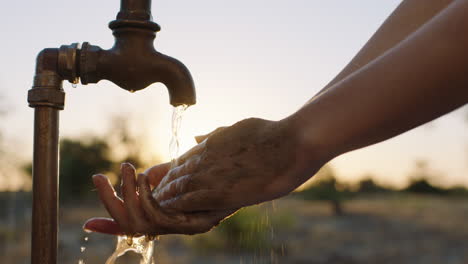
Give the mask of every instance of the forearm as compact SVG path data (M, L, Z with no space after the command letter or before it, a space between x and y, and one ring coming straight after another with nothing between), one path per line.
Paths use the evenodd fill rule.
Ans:
M385 21L343 70L318 93L319 94L364 66L387 51L395 46L419 28L443 9L454 0L404 0Z
M468 33L468 0L459 0L452 4L401 43L367 65L331 87L328 91L317 97L287 120L300 133L299 137L305 145L309 144L313 148L323 148L329 156L333 157L351 150L364 147L390 138L436 118L457 108L468 102Z

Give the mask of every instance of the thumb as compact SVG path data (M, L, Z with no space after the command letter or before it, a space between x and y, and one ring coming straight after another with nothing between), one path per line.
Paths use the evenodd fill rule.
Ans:
M202 142L210 136L223 130L228 127L224 126L224 127L220 127L209 133L204 135L196 136L195 135L195 139L197 143L198 144Z
M113 219L105 218L93 218L88 220L87 220L83 227L83 229L87 232L96 232L105 234L116 235L123 235L124 233L120 227Z

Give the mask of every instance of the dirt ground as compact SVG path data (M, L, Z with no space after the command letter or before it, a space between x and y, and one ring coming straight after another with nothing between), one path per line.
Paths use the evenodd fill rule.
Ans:
M227 248L201 252L194 247L198 237L174 236L162 237L156 247L156 264L205 264L218 263L261 264L265 263L306 264L354 264L361 263L440 264L468 264L468 199L445 198L434 196L392 194L383 196L363 196L344 203L345 214L341 216L333 216L330 204L323 202L312 202L289 198L281 199L267 206L269 215L287 212L295 221L291 227L283 229L271 229L267 248L255 251L238 251ZM66 208L62 209L60 232L60 264L77 263L81 257L88 264L104 263L113 250L116 238L97 234L86 234L81 229L81 225L88 217L106 215L102 208L95 208L89 206ZM6 242L0 246L0 263L29 263L29 227L26 223L21 226L17 226L13 234L6 232ZM138 263L136 258L130 254L116 263ZM87 248L81 253L82 246Z

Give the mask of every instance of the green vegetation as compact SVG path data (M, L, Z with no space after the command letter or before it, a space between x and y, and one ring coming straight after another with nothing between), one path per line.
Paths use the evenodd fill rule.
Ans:
M468 189L462 186L457 186L449 188L440 187L432 183L432 179L436 179L442 177L430 169L425 161L418 161L413 172L408 176L411 180L407 187L400 190L390 188L377 184L371 177L367 177L356 184L352 185L340 182L331 167L327 165L314 176L295 196L301 199L312 201L329 201L335 216L344 214L343 202L361 195L399 193L434 195L453 197L468 196Z
M330 166L326 165L317 174L299 193L299 197L303 199L308 200L329 201L333 211L336 216L343 215L343 210L342 201L352 198L353 194L346 185L339 183L337 180L334 172Z
M214 250L233 251L240 251L257 252L270 249L276 246L271 244L272 240L272 235L277 231L283 231L291 229L295 224L295 219L294 215L286 211L273 210L269 208L267 203L263 205L253 206L241 209L236 214L225 220L214 230L205 234L195 236L187 242L200 253L208 253Z
M66 139L62 140L60 146L61 159L60 160L60 176L61 198L68 199L72 199L78 197L83 197L93 189L93 185L91 179L91 175L98 173L103 173L107 172L111 169L113 162L109 156L109 146L103 139L95 138L85 142L78 140Z

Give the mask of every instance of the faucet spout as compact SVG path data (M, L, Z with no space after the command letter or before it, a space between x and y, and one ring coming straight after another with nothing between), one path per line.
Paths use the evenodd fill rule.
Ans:
M160 53L156 54L157 59L153 60L153 65L154 75L158 80L155 82L161 82L167 87L170 99L170 104L174 106L185 105L192 105L196 103L196 93L193 80L189 71L185 65L176 59Z
M196 97L195 88L191 74L184 64L173 58L156 51L153 43L160 26L151 20L151 0L121 0L121 9L116 19L109 24L115 38L115 44L111 49L105 50L85 42L80 51L80 76L82 84L96 83L102 80L108 80L129 91L138 91L154 83L160 82L166 85L169 92L170 102L173 106L184 105L192 105L196 103Z

